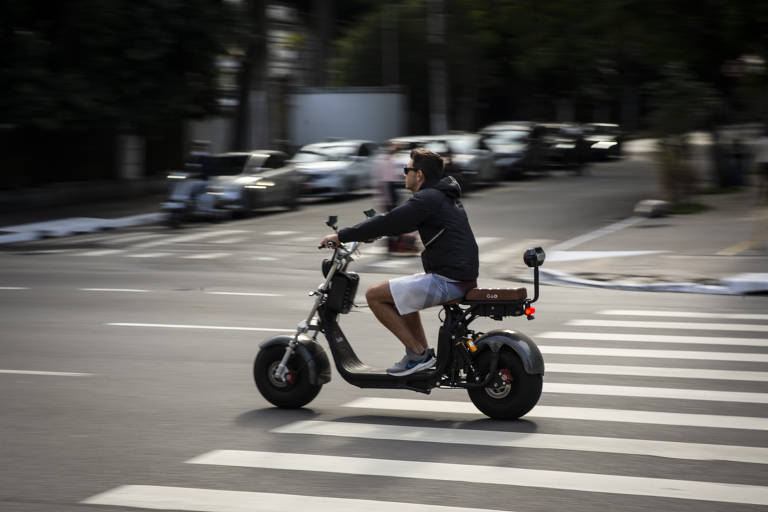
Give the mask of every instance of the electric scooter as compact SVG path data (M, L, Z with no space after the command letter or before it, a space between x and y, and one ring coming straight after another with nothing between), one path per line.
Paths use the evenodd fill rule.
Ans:
M438 336L436 365L432 368L405 376L392 376L383 369L372 368L360 361L339 325L339 317L352 310L360 276L348 270L360 242L335 245L332 259L323 260L322 269L325 279L310 296L314 296L314 303L305 321L301 322L293 336L275 336L262 343L253 366L254 379L257 387L266 400L279 408L299 408L311 402L331 378L329 357L317 340L319 332L325 336L338 373L347 382L360 388L403 389L429 394L433 388L466 389L473 404L484 414L495 419L516 419L528 413L537 403L541 394L544 370L543 356L532 339L518 331L505 329L476 332L469 328L471 322L480 317L487 317L498 321L511 316L524 316L529 320L533 320L535 310L531 305L539 299L539 267L545 261L545 254L541 247L529 249L524 254L524 263L533 269L534 297L529 299L526 288L483 289L477 288L468 291L465 298L442 304L442 323ZM337 232L335 215L326 224ZM368 210L365 215L372 216L374 211Z

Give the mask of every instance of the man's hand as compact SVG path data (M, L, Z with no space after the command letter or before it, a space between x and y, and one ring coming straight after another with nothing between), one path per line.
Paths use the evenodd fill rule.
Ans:
M338 235L334 233L335 234L326 235L321 241L319 248L328 247L338 246L340 242L339 241Z

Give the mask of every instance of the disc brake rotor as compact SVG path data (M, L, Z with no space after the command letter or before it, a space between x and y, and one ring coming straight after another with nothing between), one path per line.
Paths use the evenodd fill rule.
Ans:
M267 371L270 384L278 388L285 388L291 385L295 382L295 372L293 369L289 368L286 369L285 377L285 381L279 380L275 375L275 371L279 365L281 361L274 361L269 367Z
M491 384L485 388L486 393L494 399L499 399L504 398L510 394L512 388L513 378L511 373L508 369L504 368L499 370L497 375Z

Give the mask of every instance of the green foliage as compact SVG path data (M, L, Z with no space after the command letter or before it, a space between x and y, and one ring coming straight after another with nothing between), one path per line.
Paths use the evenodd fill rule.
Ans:
M128 0L70 0L63 2L45 2L38 0L7 0L1 17L0 38L4 49L0 77L3 93L0 103L4 123L48 130L79 130L102 123L124 123L138 128L167 120L204 115L215 108L215 57L221 50L219 39L226 16L221 0L147 0L140 2Z

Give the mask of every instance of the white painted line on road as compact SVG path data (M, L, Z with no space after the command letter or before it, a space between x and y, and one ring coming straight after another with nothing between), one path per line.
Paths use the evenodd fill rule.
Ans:
M212 243L217 244L234 244L242 242L246 240L246 238L242 237L232 237L234 238L229 238L218 240L213 240Z
M292 423L270 430L275 433L347 437L369 439L453 444L564 450L653 456L680 459L712 461L716 460L768 464L768 448L761 447L673 442L636 439L548 434L445 428L400 426L330 421L305 420Z
M208 291L210 292L205 292L206 294L219 295L245 296L270 297L281 297L284 295L269 293L247 292L238 292L216 291Z
M121 249L104 249L102 250L98 250L88 251L76 254L76 256L83 256L92 257L110 255L117 254L125 251Z
M0 290L27 290L30 288L26 287L22 287L4 286L0 286Z
M660 335L581 332L565 332L555 331L538 334L535 338L601 341L624 341L640 343L653 343L686 344L742 346L757 346L768 347L768 339L758 338L738 338L691 336Z
M151 238L157 239L161 237L165 238L164 236L157 233L143 233L132 234L112 236L109 238L110 242L115 243L123 243L134 242L139 240L143 240Z
M302 232L292 231L269 231L264 233L263 234L263 235L272 236L281 236L288 235L299 234Z
M581 355L607 357L656 358L667 359L680 359L726 361L763 362L768 362L768 354L762 353L716 352L692 351L662 350L622 349L594 347L551 346L541 345L539 350L545 354L572 355Z
M764 332L768 333L768 325L727 323L704 323L680 322L628 321L604 320L581 319L567 321L566 325L577 326L600 327L638 328L657 329L679 329L704 330L754 332Z
M598 375L615 375L672 378L703 379L768 382L768 372L748 371L739 371L704 369L660 367L618 366L583 364L574 364L554 363L546 362L546 373L568 373Z
M502 240L504 239L500 237L486 236L477 236L476 238L476 242L479 247L498 241Z
M266 328L254 327L215 326L207 325L168 324L145 323L106 323L107 326L128 327L166 328L185 329L223 330L244 331L255 331L278 332L295 332L295 328L291 329Z
M212 253L203 253L183 256L182 259L216 259L224 257L231 255L231 253L221 252L214 252Z
M83 291L106 292L118 292L139 293L146 293L150 291L145 289L129 289L107 288L81 288L78 290Z
M721 319L744 320L764 320L768 321L768 314L734 314L714 312L715 313L709 313L682 311L637 310L604 310L597 313L604 315L629 316L675 317L684 318Z
M555 250L564 251L600 237L613 233L636 224L643 221L644 217L637 217L633 216L618 222L609 225L599 229L560 243L550 248L550 250Z
M167 238L163 238L140 244L136 244L133 248L147 248L165 244L171 244L195 241L198 241L207 238L245 233L248 231L240 230L222 230L220 231L207 231Z
M547 253L547 263L560 262L579 261L595 259L608 258L630 257L637 256L646 256L668 252L669 251L655 250L633 251L560 251L555 250Z
M76 377L91 376L95 374L88 373L68 372L40 371L26 370L22 370L0 369L0 373L5 374L15 374L34 375L53 376Z
M664 412L595 408L551 406L538 405L524 418L548 418L559 419L678 426L709 428L738 429L768 431L768 418ZM367 397L363 397L342 405L344 407L403 411L482 415L471 402L445 401Z
M278 259L275 257L262 256L259 256L252 258L252 260L257 261L275 261Z
M593 492L747 504L768 505L768 487L739 484L586 473L508 467L401 460L319 455L298 453L249 451L237 450L216 450L191 459L187 463L298 471L377 476L392 478L413 478L441 481L451 481L589 492Z
M135 258L155 258L169 256L171 255L171 253L165 252L158 252L156 253L146 253L134 254L128 255L128 257Z
M696 389L679 389L652 387L580 384L564 383L555 383L545 382L543 386L543 393L577 394L603 396L640 397L672 399L746 403L755 403L764 404L768 403L768 393L719 391Z
M268 493L179 487L140 485L125 485L83 500L82 504L114 506L158 510L176 510L200 512L269 512L299 510L317 512L498 512L485 509L445 506L398 502Z

